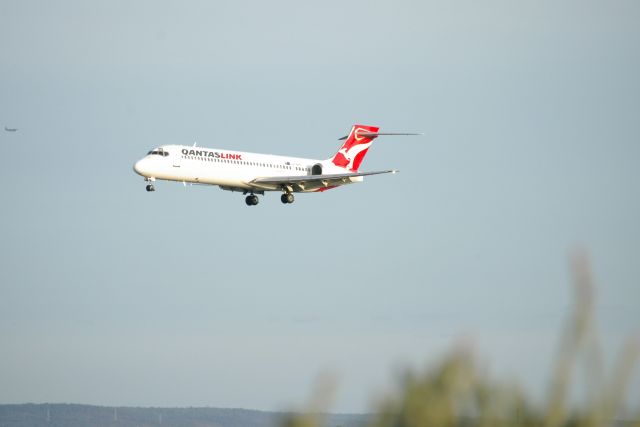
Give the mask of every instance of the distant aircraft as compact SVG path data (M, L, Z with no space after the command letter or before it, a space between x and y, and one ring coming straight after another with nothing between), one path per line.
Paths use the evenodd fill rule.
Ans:
M5 126L4 129L5 131L10 132L15 132L19 129L15 128L9 128Z
M378 127L361 125L354 125L348 135L340 139L345 141L337 152L329 159L323 160L290 157L178 145L164 145L149 151L145 157L135 163L134 171L145 178L146 182L154 182L158 179L189 183L217 185L224 190L239 191L248 196L244 199L248 206L257 205L259 200L256 194L264 195L265 191L282 191L281 200L284 204L294 203L294 193L303 192L319 192L347 184L363 181L364 176L398 172L394 170L387 170L367 172L359 172L359 167L374 139L383 135L421 135L414 133L380 133ZM150 192L156 190L152 184L148 184L145 189Z

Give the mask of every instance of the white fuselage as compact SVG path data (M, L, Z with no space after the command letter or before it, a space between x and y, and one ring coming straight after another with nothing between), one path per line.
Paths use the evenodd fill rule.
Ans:
M250 190L254 188L248 184L252 180L263 177L284 177L305 176L315 174L314 165L320 165L323 174L332 173L344 173L345 169L334 165L331 161L262 154L201 147L176 145L165 145L154 150L133 165L135 172L152 181L156 179L193 183L217 185L224 189L233 190ZM351 178L351 182L357 182L362 181L362 177ZM280 190L273 187L274 191Z

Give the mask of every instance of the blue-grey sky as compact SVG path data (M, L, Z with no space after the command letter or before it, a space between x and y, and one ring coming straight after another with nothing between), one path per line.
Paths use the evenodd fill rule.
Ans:
M1 132L0 275L0 402L73 402L106 405L209 406L281 409L304 403L317 376L328 371L339 380L333 411L363 411L394 382L394 371L434 363L459 341L472 342L479 359L497 379L518 381L535 396L544 393L562 322L572 306L568 258L574 247L589 251L596 280L598 329L608 362L640 325L640 3L636 1L316 1L0 1L0 6L0 126L20 128L16 133ZM297 198L295 205L282 205L277 194L268 194L257 207L246 207L242 196L217 189L159 182L156 193L145 193L143 180L132 172L132 164L155 145L177 143L325 159L338 148L338 139L355 123L375 124L388 131L423 131L425 137L376 140L362 169L399 168L401 174L368 178L364 184ZM640 390L638 374L632 380L633 390Z

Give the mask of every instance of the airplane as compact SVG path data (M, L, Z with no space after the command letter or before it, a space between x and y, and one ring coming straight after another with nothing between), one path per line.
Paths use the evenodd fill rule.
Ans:
M10 132L15 132L19 129L15 128L9 128L5 126L4 129L5 131Z
M422 135L417 133L379 133L379 127L355 124L347 136L339 139L345 141L333 156L325 160L312 159L243 152L212 148L178 145L164 145L153 149L133 165L134 171L145 179L147 192L156 191L153 183L157 180L177 181L183 183L216 185L225 190L242 192L246 197L246 205L253 206L259 203L258 194L263 195L267 191L275 191L282 192L281 201L284 205L294 203L294 193L321 192L344 185L363 181L365 176L399 172L395 170L385 170L366 172L359 171L359 167L374 139L383 135Z

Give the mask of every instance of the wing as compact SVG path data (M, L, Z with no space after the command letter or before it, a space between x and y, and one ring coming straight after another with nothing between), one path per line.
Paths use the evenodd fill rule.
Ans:
M355 178L373 175L391 173L397 173L397 170L386 170L384 171L361 172L353 173L316 175L292 176L268 177L257 178L247 183L249 185L255 188L263 190L279 190L285 187L290 187L290 189L297 192L304 191L312 191L320 189L325 189L352 183L357 181Z

